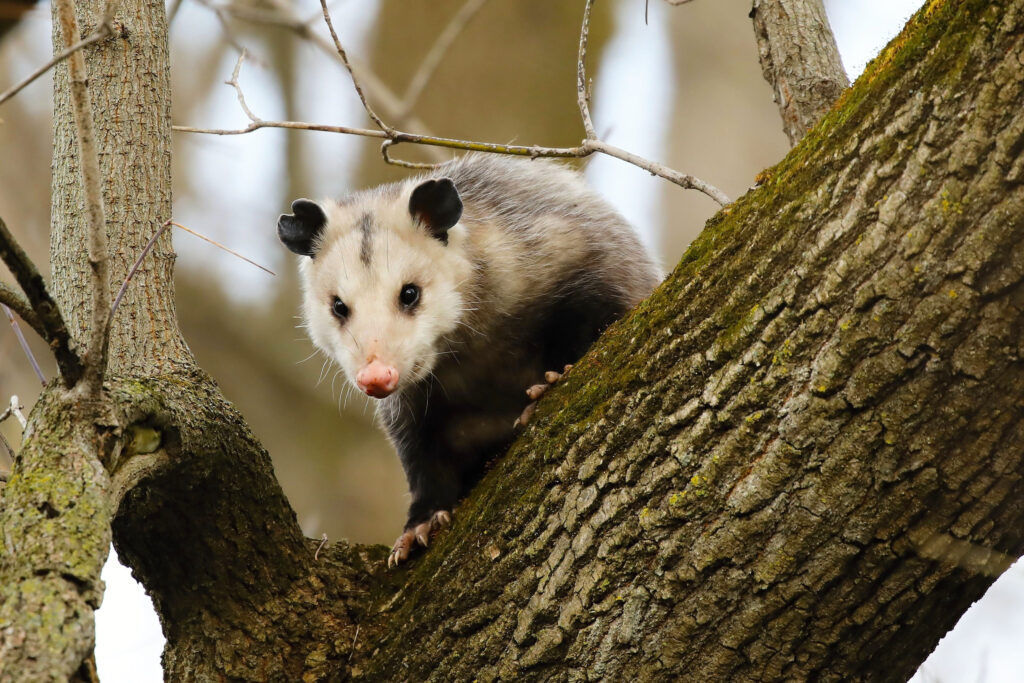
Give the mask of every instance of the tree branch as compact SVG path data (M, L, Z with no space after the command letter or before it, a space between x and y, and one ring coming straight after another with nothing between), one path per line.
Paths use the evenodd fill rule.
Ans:
M226 83L236 89L240 105L250 122L248 126L238 129L213 129L184 126L173 126L174 131L218 135L236 135L247 134L262 128L283 128L338 133L383 139L382 154L385 160L391 163L412 168L434 168L437 164L418 164L392 159L387 150L399 143L407 143L461 150L505 154L535 158L547 157L558 158L583 158L598 152L626 161L686 189L695 189L702 192L723 206L729 203L727 195L708 183L620 149L598 139L586 139L577 147L554 147L515 145L454 139L399 131L384 124L384 129L378 130L288 121L269 121L261 119L247 105L238 78L245 55L243 51L236 63L232 76Z
M46 378L29 346L11 309L5 304L0 304L0 307L8 319L12 329L22 349L42 386L46 386Z
M84 48L113 34L112 25L108 22L103 22L91 35L60 52L21 81L2 93L0 93L0 104L17 95L21 90L55 66L79 50Z
M0 258L8 267L26 296L42 330L41 336L48 342L57 362L58 368L65 385L69 387L75 384L82 376L83 368L80 358L71 347L71 337L59 308L47 289L45 282L36 267L11 234L4 221L0 218ZM38 333L39 329L23 316L23 317Z
M327 0L320 0L324 19L331 35L336 50L352 81L353 86L367 114L379 128L389 134L393 133L393 129L384 122L370 105L361 87L359 79L353 70L345 50L341 44L333 25L327 5Z
M85 59L81 51L75 51L70 55L69 68L71 98L78 138L79 158L86 212L88 217L88 257L91 270L92 309L84 377L86 393L94 399L99 395L107 362L109 336L106 324L107 314L110 308L110 286L108 244L102 194L102 174L100 169ZM70 49L79 31L73 0L54 0L64 43ZM108 4L103 20L104 24L109 23L112 9Z
M586 52L589 35L590 18L593 4L593 0L586 0L580 34L577 62L577 103L584 127L587 140L595 140L597 136L591 117L589 109L590 94L585 71Z
M6 305L33 329L39 336L45 340L48 336L46 329L33 309L29 301L16 291L5 283L0 282L0 304Z
M832 105L849 83L821 0L772 0L768 2L754 0L751 12L764 77L772 87L790 145L795 145Z

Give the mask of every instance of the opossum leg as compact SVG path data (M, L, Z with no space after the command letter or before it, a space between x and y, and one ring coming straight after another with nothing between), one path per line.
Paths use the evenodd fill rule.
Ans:
M562 372L554 371L547 371L544 375L545 383L537 384L530 386L526 391L527 396L531 399L531 403L526 406L518 418L514 421L513 428L527 425L532 417L536 409L537 402L548 390L552 386L560 380L563 374L567 373L573 366L570 364L564 366Z
M451 521L451 512L446 510L436 510L427 521L409 528L396 540L387 562L389 568L397 567L400 563L405 561L417 544L428 547L431 533L447 527Z

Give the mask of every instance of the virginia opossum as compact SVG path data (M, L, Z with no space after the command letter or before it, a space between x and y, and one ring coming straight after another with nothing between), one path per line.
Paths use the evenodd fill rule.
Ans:
M377 414L404 467L412 497L407 523L388 560L390 566L404 561L417 543L426 547L431 531L448 523L451 510L481 476L485 464L509 442L515 420L529 402L523 390L581 356L604 328L650 293L662 275L624 218L584 184L579 174L555 162L468 154L426 175L360 192L339 201L296 200L277 225L283 245L301 256L304 323L314 344L341 365L349 379L364 393L379 400Z

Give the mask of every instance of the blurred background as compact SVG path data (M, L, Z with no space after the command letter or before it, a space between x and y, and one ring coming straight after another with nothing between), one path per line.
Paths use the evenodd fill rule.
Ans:
M276 219L295 197L332 198L362 187L405 177L410 171L383 164L377 140L303 131L262 130L236 137L174 133L174 219L277 271L273 278L183 232L176 233L178 314L188 344L270 451L275 469L307 536L390 544L402 527L408 496L399 462L375 426L370 401L343 389L345 380L309 343L299 325L296 261L276 240ZM409 130L465 139L553 146L575 146L584 135L576 106L575 64L583 2L531 0L336 0L329 5L342 42L358 64L368 96L388 123ZM673 8L658 0L609 0L596 4L587 71L594 81L592 112L598 133L611 143L712 183L734 199L747 191L759 171L781 159L789 150L769 87L762 78L748 12L751 0L705 0ZM251 108L261 118L371 126L330 44L316 0L170 0L174 123L211 128L242 128L248 123L227 80L243 46L248 53L239 78ZM0 215L41 266L47 263L50 192L51 80L43 77L0 108ZM669 270L718 206L702 194L686 191L617 160L600 157L580 164L590 180L631 222ZM944 645L918 676L927 681L1020 681L1024 660L1011 644L1024 634L1024 573L1018 565L996 586L1001 592L956 644ZM109 587L98 620L98 656L103 680L159 681L160 634L147 598L113 558L104 575ZM918 0L831 0L826 3L847 69L854 78L922 2ZM0 91L46 60L51 52L49 5L42 3L0 28ZM0 404L16 393L28 411L41 388L6 321L0 318ZM465 23L421 91L422 64L455 16ZM404 145L392 149L397 157L422 161L438 160L422 148ZM47 377L55 372L42 344L25 330ZM0 432L17 448L21 431L12 419L0 425ZM18 0L0 0L0 8L15 6ZM0 467L10 467L0 448Z

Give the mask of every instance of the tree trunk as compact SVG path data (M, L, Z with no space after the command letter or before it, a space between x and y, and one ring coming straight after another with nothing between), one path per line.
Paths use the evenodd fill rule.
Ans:
M456 511L453 526L405 570L384 571L385 547L319 546L302 537L261 447L211 383L193 369L163 375L126 365L107 387L114 415L101 468L81 466L77 475L106 494L117 548L153 597L168 640L164 662L171 680L589 680L845 680L906 679L963 611L1024 548L1024 378L1020 342L1024 335L1024 81L1024 1L946 0L930 3L783 162L763 174L764 184L714 217L664 285L630 317L614 325L541 404L533 423ZM55 525L34 527L51 534L73 507L32 503L31 490L47 491L30 466L68 440L70 414L53 414L49 396L32 413L33 428L4 496L4 578L32 564L10 551L25 527L12 525L21 510L38 510ZM53 639L47 652L69 674L82 658ZM63 530L82 546L103 544L104 527ZM23 629L26 620L5 605L2 616ZM0 654L16 648L5 628ZM140 288L161 287L151 272Z

